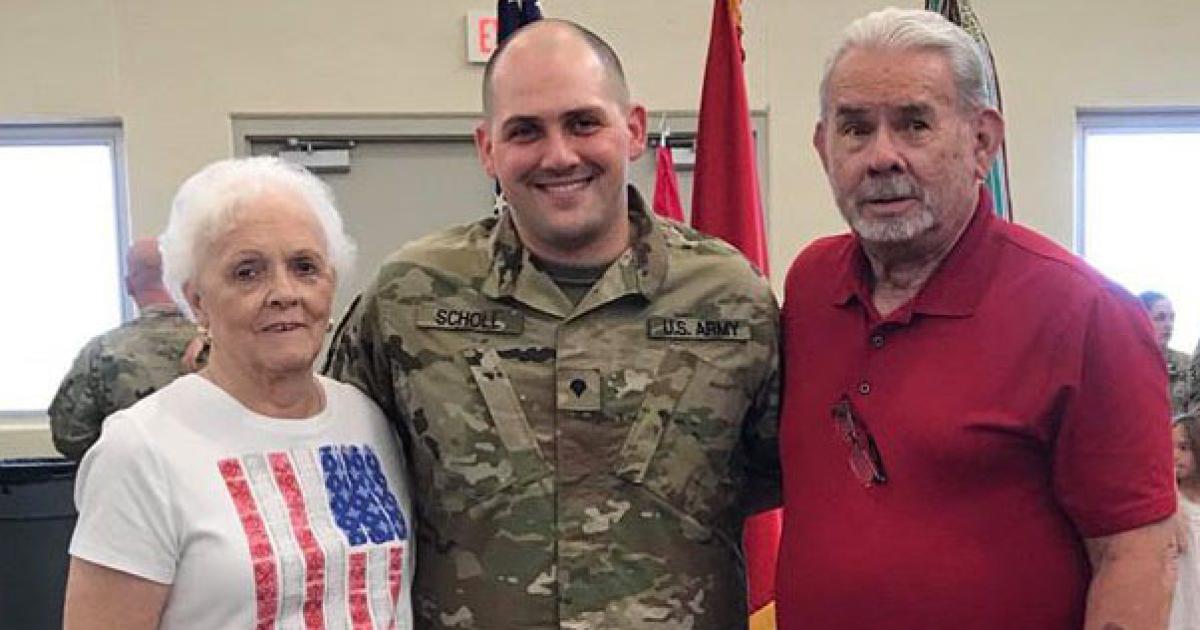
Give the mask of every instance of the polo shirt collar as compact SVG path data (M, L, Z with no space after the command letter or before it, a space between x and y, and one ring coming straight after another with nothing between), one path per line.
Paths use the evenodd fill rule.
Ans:
M981 185L977 206L967 227L957 242L913 299L888 318L907 320L914 314L954 317L970 316L981 299L996 264L997 252L997 240L988 237L996 220L989 191ZM842 306L857 298L864 305L871 305L872 268L856 235L847 241L840 255L842 274L834 286L833 304Z

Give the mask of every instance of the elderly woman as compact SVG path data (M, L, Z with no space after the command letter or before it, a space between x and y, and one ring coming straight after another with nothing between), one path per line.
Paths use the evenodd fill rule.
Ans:
M200 373L186 376L106 421L103 436L81 463L76 491L79 519L70 550L72 557L65 613L66 628L262 628L266 627L411 628L409 589L413 567L409 498L401 453L380 410L356 389L315 375L311 369L327 332L336 279L347 277L354 253L327 187L307 172L271 157L215 162L189 179L178 191L161 245L168 287L212 339L208 364Z

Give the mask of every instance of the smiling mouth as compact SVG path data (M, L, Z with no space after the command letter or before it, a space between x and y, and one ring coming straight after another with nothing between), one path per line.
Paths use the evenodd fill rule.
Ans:
M260 329L264 332L280 333L293 331L305 327L303 324L292 322L280 322L267 325Z
M551 194L567 194L580 191L587 187L594 179L594 175L564 180L538 182L533 185L538 189Z

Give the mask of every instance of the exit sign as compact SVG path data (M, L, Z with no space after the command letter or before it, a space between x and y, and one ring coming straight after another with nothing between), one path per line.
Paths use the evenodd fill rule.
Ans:
M494 11L468 11L466 19L466 45L468 61L472 63L486 63L495 49L498 37L498 21Z

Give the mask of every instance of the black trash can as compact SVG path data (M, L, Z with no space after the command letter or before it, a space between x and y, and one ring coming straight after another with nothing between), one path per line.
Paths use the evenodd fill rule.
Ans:
M68 545L76 519L73 492L76 463L60 458L0 460L0 630L48 630L62 628L62 607L68 564Z

